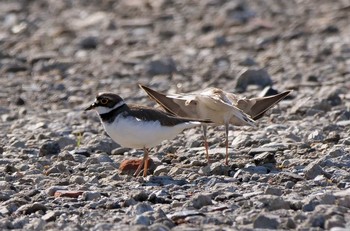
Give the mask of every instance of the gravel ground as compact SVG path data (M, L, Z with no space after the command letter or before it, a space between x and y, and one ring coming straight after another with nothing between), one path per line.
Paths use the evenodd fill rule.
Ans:
M346 0L291 1L213 0L191 1L156 0L44 1L9 0L0 2L0 116L0 229L45 230L244 230L262 229L331 230L350 230L350 110L350 2ZM124 97L127 102L153 106L153 102L137 87L139 82L161 91L172 93L188 92L214 86L249 97L260 95L267 85L278 91L293 89L292 95L270 111L257 124L257 128L245 127L230 128L230 166L224 165L224 127L211 127L208 132L212 165L206 164L201 131L199 127L185 131L174 140L166 141L151 150L153 175L143 178L120 173L119 168L122 161L142 158L142 151L120 147L107 136L95 113L82 111L100 91L112 91Z

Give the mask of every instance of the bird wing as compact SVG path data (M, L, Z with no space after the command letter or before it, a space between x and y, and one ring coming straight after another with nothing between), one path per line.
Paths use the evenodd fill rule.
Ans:
M264 113L275 105L282 100L292 92L290 91L286 91L272 96L264 97L260 97L249 99L242 98L237 101L237 107L239 108L249 115L255 120L256 120L262 117Z
M144 90L148 95L148 96L159 104L164 109L169 113L179 116L184 117L195 118L199 118L198 115L196 108L196 104L197 104L195 97L192 95L180 95L176 94L172 95L166 95L162 93L155 91L150 88L140 84L140 88Z
M206 106L212 110L220 112L220 113L225 112L230 115L230 123L240 125L248 125L255 126L254 121L250 116L243 111L237 107L235 106L234 102L231 101L226 92L225 92L220 89L215 88L211 88L205 90L201 93L197 95L196 99L197 99L199 103L202 103Z

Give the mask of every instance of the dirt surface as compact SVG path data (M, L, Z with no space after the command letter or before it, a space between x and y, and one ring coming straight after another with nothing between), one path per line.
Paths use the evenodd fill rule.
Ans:
M0 229L47 230L129 230L249 230L261 228L276 229L325 230L338 228L350 229L350 155L349 151L350 101L350 2L321 0L292 1L208 0L198 1L144 0L57 1L51 0L11 1L0 1L0 225ZM121 147L108 138L96 114L82 111L91 103L98 92L111 91L120 95L126 102L151 106L155 105L138 86L139 82L162 92L181 93L216 87L248 97L258 96L269 85L278 92L294 90L290 97L271 110L257 124L258 128L236 127L230 129L230 166L224 165L224 127L210 127L208 135L213 163L207 167L200 128L191 129L151 150L153 176L144 179L121 174L118 169L123 160L141 158L142 152Z

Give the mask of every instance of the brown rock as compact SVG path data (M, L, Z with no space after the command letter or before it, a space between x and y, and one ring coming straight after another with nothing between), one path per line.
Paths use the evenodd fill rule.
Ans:
M142 159L127 159L129 160L124 160L120 165L119 169L121 174L133 175L137 169L140 164L142 163ZM149 158L148 161L148 171L149 171L153 172L155 168L155 165L153 160Z
M84 193L82 192L84 191L78 191L62 190L58 190L54 193L54 197L62 197L77 198Z

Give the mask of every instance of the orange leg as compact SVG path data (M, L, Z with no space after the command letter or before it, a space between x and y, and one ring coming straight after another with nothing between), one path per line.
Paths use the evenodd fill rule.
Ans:
M138 167L134 174L134 177L136 177L140 174L141 170L144 165L144 158Z
M149 163L148 158L149 154L148 149L144 147L144 155L143 160L144 166L143 177L146 177L147 176L148 166L148 161Z

